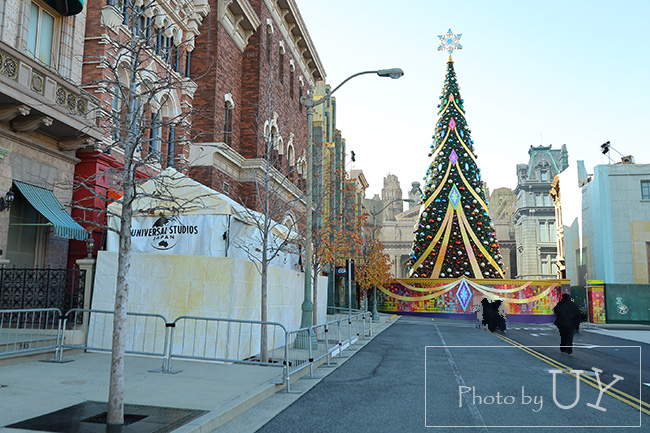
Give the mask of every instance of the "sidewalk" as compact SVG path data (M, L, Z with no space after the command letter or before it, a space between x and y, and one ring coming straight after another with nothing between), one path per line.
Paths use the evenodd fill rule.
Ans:
M178 433L209 432L213 430L284 388L274 383L282 380L282 368L242 365L228 365L174 360L173 369L183 371L178 374L165 374L149 372L161 367L159 359L143 357L127 356L125 372L125 403L129 404L203 410L208 412L174 431ZM60 364L34 361L0 366L0 432L4 433L28 431L5 427L12 424L46 414L87 401L107 402L110 364L110 354L83 353L70 358L75 362ZM379 322L373 322L373 337L395 322L395 318L381 313ZM367 337L359 343L370 341L371 337ZM298 377L291 376L292 384Z

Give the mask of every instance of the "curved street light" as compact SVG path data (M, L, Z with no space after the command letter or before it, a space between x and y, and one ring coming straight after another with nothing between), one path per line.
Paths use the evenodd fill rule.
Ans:
M307 121L308 125L307 138L307 160L306 209L305 266L304 299L302 306L301 328L311 327L313 323L312 319L313 303L311 298L312 290L312 202L313 188L312 184L313 156L312 148L313 144L313 118L314 108L328 100L338 89L351 79L364 74L376 74L381 77L388 77L396 80L405 74L401 68L393 68L379 70L359 72L348 77L331 91L327 91L325 95L317 100L313 100L314 90L314 86L310 84L308 94L300 100L301 104L307 108Z

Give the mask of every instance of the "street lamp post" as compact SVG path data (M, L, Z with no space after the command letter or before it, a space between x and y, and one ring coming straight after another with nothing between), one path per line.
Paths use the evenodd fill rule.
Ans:
M326 90L326 94L318 100L314 100L314 86L310 85L308 93L306 97L301 98L301 104L307 108L307 121L308 125L307 138L307 167L306 198L306 212L305 261L304 300L302 304L302 309L301 328L307 328L312 326L312 321L313 303L311 298L312 288L312 204L313 187L312 184L313 152L312 148L313 144L313 115L315 107L325 102L344 84L351 79L360 75L369 74L376 74L381 77L389 77L393 79L397 79L404 75L403 70L398 68L380 70L359 72L350 76L330 92Z
M369 212L373 217L373 236L376 229L376 216L382 213L389 206L394 203L401 201L411 203L415 202L415 200L409 199L393 199L386 204L383 208L378 211L373 212L369 210ZM377 293L377 289L375 286L373 289L373 306L371 314L374 322L379 322L379 317L377 307L377 299L376 295Z

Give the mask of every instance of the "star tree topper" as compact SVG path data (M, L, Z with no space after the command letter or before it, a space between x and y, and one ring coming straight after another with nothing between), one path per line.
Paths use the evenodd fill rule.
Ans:
M438 47L438 51L448 51L450 56L454 50L462 49L462 46L459 41L462 35L463 34L455 34L449 29L447 33L442 35L438 35L441 42L440 46Z

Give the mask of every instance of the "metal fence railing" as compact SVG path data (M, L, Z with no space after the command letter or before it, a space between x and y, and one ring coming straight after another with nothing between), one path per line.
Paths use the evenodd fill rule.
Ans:
M86 271L77 269L0 268L0 309L33 309L56 308L65 313L68 309L83 307Z
M44 309L0 310L0 358L20 354L25 354L40 351L46 351L57 350L61 333L61 310L54 308L46 308Z
M160 358L162 366L159 371L166 373L178 373L172 369L172 360L177 359L246 364L281 367L283 371L281 384L286 384L286 392L291 392L290 377L309 367L309 377L313 378L314 368L322 362L330 365L331 359L370 333L372 324L370 312L360 312L350 315L348 310L348 316L309 327L289 332L282 323L245 320L187 316L180 316L170 323L163 315L146 313L127 313L126 332L126 353ZM108 352L112 351L113 311L75 308L62 315L58 309L24 310L0 310L0 356L18 354L36 350L54 350L54 362L64 362L63 349L79 349ZM266 341L266 360L261 357L262 341Z
M112 340L114 312L106 310L77 309L69 310L63 321L63 329L65 329L68 323L88 323L87 330L87 336L80 338L74 334L62 336L55 357L55 362L63 362L63 349L80 349L110 352L112 348ZM164 316L157 314L127 312L125 343L125 353L130 354L160 357L164 362L168 349L169 336L168 321ZM165 370L166 366L163 364L161 368Z
M287 331L282 324L275 322L252 321L233 319L180 316L173 321L171 326L170 347L166 357L167 372L171 372L171 366L173 358L261 365L278 366L283 367L282 361L286 359L284 351ZM266 338L267 359L261 359L261 341Z

